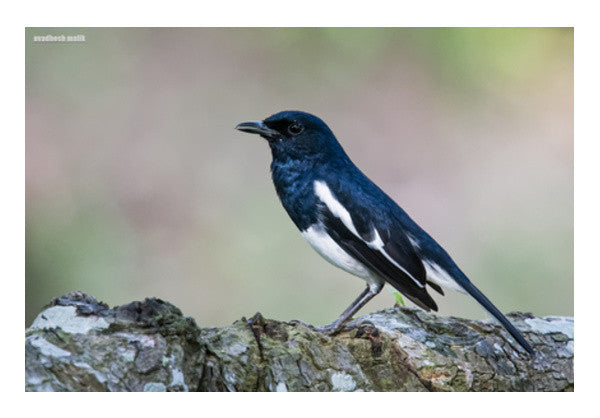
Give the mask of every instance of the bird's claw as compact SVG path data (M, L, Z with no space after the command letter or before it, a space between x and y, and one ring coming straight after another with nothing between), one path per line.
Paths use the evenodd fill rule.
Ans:
M333 335L335 334L340 330L333 327L330 325L327 326L315 327L312 328L316 331L326 335Z
M316 326L312 325L300 320L295 319L290 321L291 324L300 324L305 326L314 331L327 335L333 335L339 331L339 329L337 328L332 324L324 326Z

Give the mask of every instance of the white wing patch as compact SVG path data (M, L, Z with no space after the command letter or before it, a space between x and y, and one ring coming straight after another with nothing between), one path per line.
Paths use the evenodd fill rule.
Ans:
M404 268L395 261L392 257L388 255L384 248L384 244L377 230L378 229L374 229L374 233L375 237L372 241L366 243L369 247L377 250L383 254L390 262L402 271L412 279L419 287L423 288L424 284L417 280Z
M410 242L416 249L420 249L420 245L419 243L412 235L408 234L407 235L407 236Z
M358 232L353 223L351 215L333 195L325 182L316 180L314 183L314 189L317 196L327 207L332 214L340 219L345 226L359 239L366 243L369 247L378 251L384 255L390 262L402 271L416 283L422 289L425 285L416 279L404 268L395 261L384 249L384 244L376 228L374 230L375 238L371 241L365 241ZM323 257L327 258L313 245L313 246ZM328 238L337 246L331 237ZM306 231L301 233L304 235ZM347 256L349 255L344 252Z
M358 238L362 239L360 235L357 231L354 225L350 214L337 199L336 200L326 183L322 181L314 181L314 187L315 193L320 200L324 203L332 214L342 220L343 224Z
M435 263L431 261L427 260L423 260L428 280L445 288L452 290L458 291L462 293L467 293L445 270Z

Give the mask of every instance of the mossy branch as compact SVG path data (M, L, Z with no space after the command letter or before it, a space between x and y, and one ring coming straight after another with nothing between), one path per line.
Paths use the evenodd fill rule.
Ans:
M266 319L259 314L249 319L242 318L228 327L199 328L193 319L184 317L178 308L159 299L147 299L111 309L106 304L78 291L53 300L38 316L26 333L26 390L33 391L567 391L573 390L573 319L566 317L538 318L528 314L513 314L509 317L536 349L536 355L531 357L518 348L501 327L490 320L476 321L432 315L417 309L395 308L373 313L353 320L335 337L324 336L299 323L288 323Z

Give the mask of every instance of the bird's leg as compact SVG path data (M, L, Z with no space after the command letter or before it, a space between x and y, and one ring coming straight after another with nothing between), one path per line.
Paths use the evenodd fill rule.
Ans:
M373 285L368 285L366 288L338 318L331 324L321 327L315 327L316 330L327 334L334 334L338 332L345 322L346 322L361 308L370 300L380 292L383 287L383 284L377 284Z

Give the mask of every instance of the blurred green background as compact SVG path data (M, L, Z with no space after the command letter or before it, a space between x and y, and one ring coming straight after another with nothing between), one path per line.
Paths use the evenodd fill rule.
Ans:
M26 30L26 326L51 298L75 290L85 291L113 306L153 295L174 303L203 326L224 325L259 311L268 317L322 324L332 322L363 288L363 282L326 263L304 242L278 201L270 179L268 146L260 138L234 131L237 122L263 118L283 109L300 109L319 115L329 124L355 163L445 247L465 272L503 311L520 310L540 315L573 315L573 29L552 28L385 28L236 29L197 28L30 28ZM451 293L437 299L442 315L487 317L480 307L466 295ZM33 35L86 35L85 43L33 43ZM361 312L371 311L394 304L392 293L385 290Z

